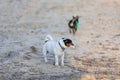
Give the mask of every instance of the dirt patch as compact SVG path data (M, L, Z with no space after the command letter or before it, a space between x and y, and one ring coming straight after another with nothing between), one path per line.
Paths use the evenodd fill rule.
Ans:
M1 10L0 17L0 80L28 80L32 79L32 80L36 79L47 80L78 80L83 77L80 75L85 75L84 77L90 78L94 80L95 78L98 80L120 80L120 68L119 70L120 62L120 24L120 9L119 11L120 4L120 0L94 0L90 1L86 0L65 0L67 1L59 0L49 0L51 1L39 0L34 1L32 0L13 0L15 1L9 0L0 0L0 12ZM42 47L44 43L44 39L47 34L52 35L55 40L65 37L71 38L73 41L76 47L75 49L69 49L65 50L65 66L63 67L60 66L56 67L54 65L54 56L48 55L49 62L45 63L43 60ZM74 14L80 15L79 22L79 27L77 32L75 36L69 34L68 22Z

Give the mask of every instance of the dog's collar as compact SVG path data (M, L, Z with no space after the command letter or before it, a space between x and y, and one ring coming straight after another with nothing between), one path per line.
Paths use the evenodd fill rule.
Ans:
M59 45L64 52L65 48L61 46L60 42L58 42Z

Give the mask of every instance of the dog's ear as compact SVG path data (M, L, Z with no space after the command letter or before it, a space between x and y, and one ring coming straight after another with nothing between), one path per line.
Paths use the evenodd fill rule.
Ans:
M77 17L73 16L73 20L74 19Z
M79 16L76 16L77 19L79 19Z
M67 41L66 39L63 40L65 44Z
M65 38L62 38L62 40L66 40L68 38L63 37Z
M67 39L62 40L66 43L72 43L72 41L73 40Z
M66 38L61 38L64 39Z

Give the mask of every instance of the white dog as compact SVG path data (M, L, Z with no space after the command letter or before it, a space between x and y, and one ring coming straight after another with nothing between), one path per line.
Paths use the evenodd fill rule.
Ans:
M59 56L61 59L61 65L64 66L64 51L65 49L70 47L74 47L74 44L71 42L73 41L67 38L63 38L58 41L54 41L52 37L49 35L47 35L45 39L45 43L43 47L43 53L45 62L48 62L47 58L46 53L50 53L54 54L55 60L55 65L58 66L59 64Z

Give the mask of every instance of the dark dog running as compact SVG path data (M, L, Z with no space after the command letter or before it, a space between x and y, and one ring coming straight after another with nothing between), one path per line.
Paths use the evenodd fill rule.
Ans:
M71 32L75 35L76 32L78 28L78 21L79 23L78 19L79 21L79 16L75 16L77 17L73 16L73 19L70 20L68 24L70 30L70 34Z

